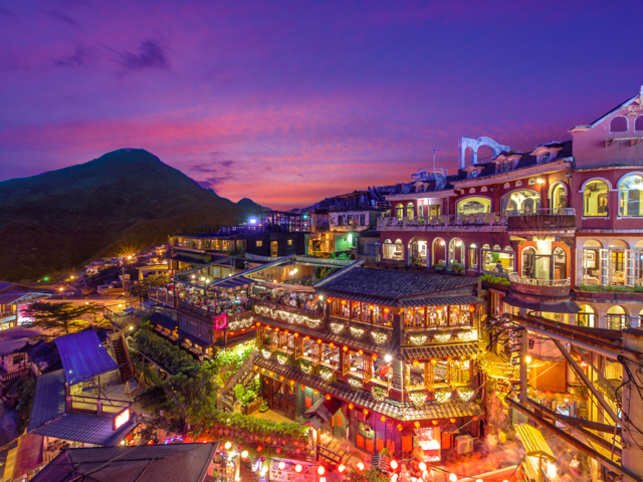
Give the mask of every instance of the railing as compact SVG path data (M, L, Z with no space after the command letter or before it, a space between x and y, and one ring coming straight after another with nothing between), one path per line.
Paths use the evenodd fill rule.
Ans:
M506 223L506 217L497 213L479 213L481 214L463 215L446 215L436 216L425 218L405 219L399 219L395 217L383 217L378 220L378 228L382 229L387 227L416 228L420 227L429 229L432 228L438 228L448 226L504 226Z
M570 287L570 278L560 279L549 279L531 278L520 276L516 273L512 273L507 276L511 282L521 284L533 286L554 287Z
M568 216L575 216L575 209L567 207L562 208L538 208L534 210L528 211L506 211L505 214L507 217L526 216Z

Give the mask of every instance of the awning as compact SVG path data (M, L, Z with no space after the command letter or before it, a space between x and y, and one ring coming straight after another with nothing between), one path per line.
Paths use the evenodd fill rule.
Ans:
M580 307L575 302L570 300L556 301L533 301L525 300L513 294L510 294L504 298L504 302L513 306L519 307L541 312L562 313L576 313L580 311Z
M556 459L551 449L540 430L533 426L528 424L516 424L514 427L515 431L525 450L527 456L544 456L555 462Z
M209 287L219 289L231 289L238 288L251 285L251 284L255 283L255 280L248 278L244 276L237 276L233 277L230 277L219 280L209 285Z
M482 304L483 300L477 297L470 295L454 295L456 296L436 297L430 297L406 300L400 301L400 306L431 306L454 305Z
M402 359L406 361L436 359L444 359L451 358L456 359L463 358L470 358L478 352L477 342L472 343L460 344L452 344L448 345L444 344L414 348L402 348Z

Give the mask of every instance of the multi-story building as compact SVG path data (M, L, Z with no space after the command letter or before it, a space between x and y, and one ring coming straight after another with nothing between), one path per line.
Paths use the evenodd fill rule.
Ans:
M481 376L477 364L479 324L483 313L482 300L477 297L478 282L475 278L420 272L365 268L352 264L314 284L306 292L307 299L294 303L301 295L297 286L290 286L291 293L284 296L274 292L287 288L281 285L255 286L259 291L253 302L260 355L254 361L261 375L263 396L273 408L293 418L308 418L314 426L322 426L336 437L350 440L359 448L371 453L379 452L386 447L394 457L407 457L420 453L426 462L437 462L451 452L468 453L472 450L474 437L480 436L481 396ZM321 451L320 455L332 459L333 455Z
M640 386L640 330L643 305L643 106L643 91L588 125L573 128L571 141L546 143L527 153L518 153L485 137L477 139L462 138L460 171L455 175L432 173L403 185L387 197L392 210L379 221L383 260L388 263L425 266L437 270L494 275L482 278L489 292L490 330L509 329L513 360L520 365L520 390L513 407L571 444L588 460L585 468L591 478L602 477L601 470L627 477L640 476L643 470L637 458L629 455L632 447L640 447L640 399L636 390L622 389L624 382ZM477 158L477 149L484 145L494 151L493 158L483 162ZM585 464L570 456L565 471ZM471 162L467 162L467 152L473 151Z

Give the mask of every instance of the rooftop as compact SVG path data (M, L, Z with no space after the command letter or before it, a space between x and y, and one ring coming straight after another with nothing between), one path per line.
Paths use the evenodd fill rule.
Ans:
M84 481L155 482L161 480L170 480L174 482L199 482L205 480L209 464L215 449L215 444L184 444L123 447L77 448L67 449L50 462L32 481L41 482L53 480L64 481Z
M411 306L416 305L424 301L430 305L434 294L438 294L445 304L465 304L478 302L477 298L472 296L473 288L478 282L476 278L461 276L436 274L423 271L409 271L355 267L346 271L342 274L319 285L319 290L330 295L335 295L368 302L378 302L394 306Z
M60 356L64 370L66 381L71 385L88 380L96 376L118 368L116 363L109 354L104 346L100 341L96 332L92 329L88 329L80 332L60 337L55 340Z

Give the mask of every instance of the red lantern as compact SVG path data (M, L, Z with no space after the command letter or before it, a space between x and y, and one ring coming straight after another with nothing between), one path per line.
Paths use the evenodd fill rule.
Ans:
M403 426L401 423L397 425L397 430L400 432L402 432L404 427Z

